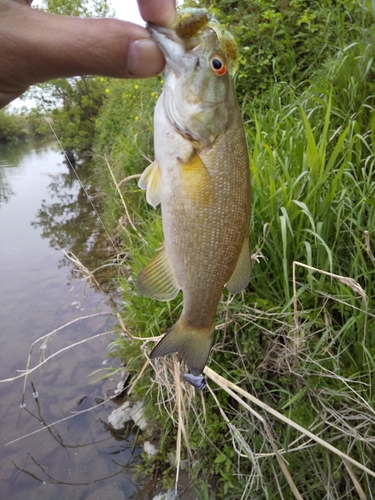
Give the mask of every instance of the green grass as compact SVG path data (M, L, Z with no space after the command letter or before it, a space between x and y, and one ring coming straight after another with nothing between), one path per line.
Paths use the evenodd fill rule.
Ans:
M337 111L333 107L333 89L328 96L303 94L296 98L287 86L277 85L271 91L272 106L262 106L253 111L253 118L246 125L251 162L252 188L252 215L251 226L252 254L259 253L248 290L228 302L228 295L224 296L217 315L217 333L210 366L227 378L301 425L314 431L325 440L370 468L373 459L375 420L372 384L374 379L375 325L373 312L375 292L375 267L366 247L365 230L375 248L375 184L372 136L352 117L338 124ZM265 436L262 424L242 410L231 398L214 388L214 392L234 428L241 432L241 447L228 429L212 396L205 392L205 418L200 410L200 395L193 396L187 420L190 444L200 465L198 478L219 478L216 498L239 499L247 486L257 498L294 498ZM308 499L321 499L331 491L331 498L353 498L353 485L342 461L319 445L310 443L294 430L272 418L268 418L278 447L284 449L289 471L300 493ZM171 302L160 302L137 295L132 280L122 280L124 302L122 317L132 335L147 337L161 335L175 322L181 311L181 295ZM131 187L138 204L129 206L142 240L128 226L125 238L131 257L132 278L147 263L163 240L160 214L144 205L144 194ZM162 404L155 414L155 402L171 399L170 391L153 382L155 375L148 367L138 389L138 394L146 397L153 420L167 418ZM136 373L145 362L139 344L131 346L121 338L113 345ZM176 437L170 428L168 435L162 435L161 461L173 447ZM370 499L375 486L374 479L356 471L363 489ZM297 261L311 267L295 266L296 279L293 283L293 261ZM344 278L350 278L359 284L361 293ZM253 464L249 459L244 447L253 450ZM297 294L297 310L294 309L293 285ZM174 467L165 466L169 476ZM296 342L296 318L298 325L298 342ZM340 275L341 279L326 274Z
M244 105L252 181L251 243L254 262L251 283L245 292L233 298L224 293L217 314L217 329L210 367L231 381L366 466L373 470L375 446L375 396L372 388L375 381L375 258L375 185L374 98L371 54L367 30L360 42L344 47L308 80L294 88L286 83L273 83L265 97ZM263 423L229 395L211 383L212 393L192 394L184 387L183 416L193 457L182 439L182 458L187 459L198 484L213 478L217 481L214 495L206 488L201 498L291 499L295 497L274 453ZM130 333L143 338L161 335L175 322L181 311L182 295L170 302L160 302L139 296L134 287L134 277L153 255L163 240L160 213L148 207L134 180L122 184L121 189L136 231L128 224L116 225L124 209L109 176L104 178L108 188L108 222L122 237L128 254L131 279L120 282L123 293L122 318ZM107 153L117 180L141 172L148 164L141 152L152 159L152 103L161 83L157 80L149 82L115 82L98 124L98 151ZM259 410L268 423L277 447L282 450L289 471L300 494L311 500L361 498L356 479L368 498L374 498L375 482L373 477L353 467L354 481L340 458L320 445L312 442L288 425ZM149 366L135 388L135 394L146 399L150 418L162 428L168 420L168 432L158 431L161 455L148 461L148 471L161 466L165 486L172 485L175 470L168 460L169 453L175 450L178 423L173 374L162 361L156 365L156 372ZM140 342L131 343L120 336L111 348L126 361L127 368L138 374L145 361Z

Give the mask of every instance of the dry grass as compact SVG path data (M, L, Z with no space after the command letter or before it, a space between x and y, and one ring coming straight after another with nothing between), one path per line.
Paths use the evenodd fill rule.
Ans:
M375 413L358 391L351 387L352 381L326 369L326 376L336 379L347 388L349 394L344 395L352 400L353 406L339 410L322 401L326 416L323 421L319 418L317 409L317 418L311 428L307 429L260 400L242 388L241 384L232 382L207 366L204 374L221 389L230 395L251 417L247 418L242 415L249 427L254 426L254 417L263 427L264 448L270 447L272 451L267 453L252 450L248 437L249 429L243 430L226 412L209 383L208 389L213 398L222 417L226 423L232 437L233 447L240 459L246 457L253 465L252 477L248 481L249 485L257 481L256 476L261 474L261 465L259 461L275 457L296 500L303 498L297 487L289 470L285 456L295 452L300 452L319 445L340 458L353 484L354 489L361 500L366 498L361 482L354 471L354 467L369 476L375 477L375 471L342 451L322 436L334 427L340 432L343 439L354 436L359 441L369 443L375 439L367 434L368 424L372 424ZM168 359L158 359L151 363L155 374L155 382L158 386L158 403L167 413L177 428L176 459L176 493L177 490L178 473L182 450L182 437L186 447L188 458L193 461L188 431L189 412L193 412L200 420L200 426L203 436L205 422L196 406L195 389L181 378L182 369L178 357L175 355ZM294 322L291 337L294 356L299 356L300 360L308 357L301 343L301 335L304 331L300 324L300 313L298 307L298 284L294 278L293 285ZM293 265L295 278L295 267L299 266L311 272L320 272L349 286L364 303L364 312L367 312L367 297L361 286L350 278L329 273L295 261ZM273 430L274 421L279 421L301 433L286 449L277 446ZM125 335L132 340L143 340L142 350L147 357L148 344L159 340L161 336L146 338L132 337L127 331L119 317ZM362 423L355 427L350 424L351 420L360 418L354 409L359 403L367 408L367 416L363 415ZM224 331L230 320L227 306L224 324L217 326ZM286 326L282 318L274 317L276 323ZM267 314L257 309L254 317ZM291 353L286 349L284 363ZM204 395L200 392L202 406L204 409ZM253 406L260 408L264 416L255 410ZM309 363L314 364L315 360L308 358ZM255 426L253 432L259 432L259 428ZM306 371L305 378L310 375Z
M47 362L80 345L95 339L107 336L114 333L113 330L100 333L76 342L58 350L49 356L45 358L45 352L47 345L52 339L57 334L66 328L75 323L91 318L102 315L107 315L110 313L95 313L88 315L79 317L65 324L45 335L37 339L31 344L27 360L25 369L17 370L18 374L12 377L0 380L0 383L10 383L18 379L23 378L24 380L21 407L24 406L26 386L29 375L42 368ZM109 398L99 404L85 410L80 411L47 425L47 424L28 434L21 436L6 443L5 446L9 446L14 443L44 430L52 427L60 423L73 418L76 416L86 412L91 411L105 404L105 403L111 399ZM32 367L30 367L32 355L35 347L39 344L39 363Z
M353 467L374 478L375 472L339 449L322 437L327 429L336 429L343 438L350 436L358 441L375 442L375 437L368 436L367 427L370 418L371 423L375 423L375 412L358 391L351 387L352 381L327 370L325 375L337 380L347 388L348 393L346 397L352 400L352 406L340 411L322 400L322 406L325 412L324 421L317 418L312 427L307 429L273 408L242 388L240 383L233 382L206 366L205 374L209 380L232 397L244 411L238 420L234 419L220 403L217 391L208 383L208 389L232 437L233 448L238 456L239 460L248 459L253 465L252 472L247 482L248 488L259 487L259 478L262 474L262 463L270 458L275 457L293 495L297 499L303 498L288 467L286 456L319 445L340 458L360 499L366 498L362 485ZM133 391L149 364L153 367L155 376L154 382L158 388L158 405L163 408L177 428L176 451L176 495L183 450L185 449L189 462L194 463L194 454L189 439L189 414L193 413L196 417L203 436L205 437L206 414L204 393L199 392L198 407L195 389L181 378L184 369L177 355L168 358L157 359L151 363L148 358L149 344L159 341L161 336L142 338L131 335L118 314L118 319L124 336L131 341L142 341L142 350L146 359L143 367L129 389L129 394ZM81 344L114 332L104 332L75 343L57 351L48 357L44 357L45 347L55 334L75 322L105 313L97 313L76 319L66 324L33 342L31 346L25 369L13 377L1 380L0 383L11 382L19 378L24 378L23 403L27 378L32 373L39 369L48 361ZM303 331L299 319L298 284L294 278L293 285L294 320L291 339L293 348L293 354L301 360L309 356L302 348L301 335ZM338 280L348 286L359 295L364 304L364 310L367 311L367 297L360 285L349 278L325 272L298 262L294 262L293 271L298 266L305 268L310 272L319 272ZM278 444L273 427L277 420L300 433L287 450ZM286 329L287 324L282 317L273 316L260 310L254 310L252 314L247 314L249 322L255 321L261 316L272 317L272 321ZM57 421L26 435L9 442L6 446L87 411L91 411L102 405L105 402ZM350 424L354 409L359 403L367 408L367 414L361 421L357 414L358 425L354 427ZM254 432L261 433L263 441L262 449L254 450L249 436L250 427ZM36 366L30 367L33 350L39 343L40 361ZM216 328L224 330L233 319L229 313L230 299L227 305L224 323ZM277 471L275 471L275 483L280 490ZM291 352L286 349L284 362ZM91 277L92 275L85 269L78 267ZM309 358L310 364L315 364L314 360ZM254 407L260 408L261 413L255 410ZM305 378L310 375L306 371Z
M303 499L288 469L287 463L283 457L286 453L297 452L312 446L315 442L341 458L353 483L355 489L361 499L366 499L362 486L352 467L353 466L375 478L375 472L340 450L319 436L323 432L316 433L303 427L244 390L238 385L221 376L211 368L206 367L205 374L208 378L226 392L263 425L264 429L264 438L267 439L273 451L272 453L256 453L251 448L246 433L236 426L220 404L210 385L207 388L215 400L220 413L225 421L232 436L234 449L240 458L245 457L253 463L254 479L261 469L258 460L275 456L295 498ZM177 427L176 460L176 493L177 487L179 465L181 461L181 436L183 436L190 460L192 460L192 455L186 430L188 419L187 412L191 410L194 403L194 389L181 378L181 370L180 363L177 357L173 356L172 361L162 359L152 363L155 373L155 381L160 386L159 397L159 405L163 406ZM301 436L296 440L295 444L306 436L304 443L286 450L277 447L272 430L272 423L251 407L246 400L263 410L267 414L300 432ZM194 413L199 414L195 408Z
M219 412L226 423L232 436L233 448L241 459L245 457L253 463L253 477L249 479L249 485L261 472L261 466L258 460L275 457L296 500L303 498L294 481L284 457L288 454L305 450L318 444L340 458L347 472L360 499L366 498L359 479L354 471L353 466L371 477L375 477L375 471L367 467L339 449L323 438L324 431L341 422L341 431L346 437L355 431L347 419L348 415L340 413L335 409L326 407L327 412L331 416L323 422L316 422L311 429L307 429L260 400L245 390L238 384L232 382L207 366L204 374L221 389L227 393L244 409L263 426L263 440L269 442L264 447L271 446L272 452L267 453L252 451L248 438L249 429L242 430L226 412L209 383L208 390L216 402ZM181 463L182 437L186 447L188 457L192 463L193 458L187 430L189 418L188 413L192 411L198 419L201 413L196 407L195 390L192 386L183 380L181 376L182 370L178 356L175 355L167 359L157 359L151 363L155 374L155 381L159 389L158 405L164 409L177 428L176 459L176 493L177 488L179 465ZM273 424L277 420L299 432L300 436L286 449L278 447L272 430ZM350 380L346 380L335 373L326 374L335 378L346 385L351 392L356 403L360 400L365 404L360 394L350 387ZM123 326L125 335L134 340L143 340L142 350L147 354L149 342L159 341L161 337L139 338L132 337ZM366 299L359 286L352 280L330 274L331 277L339 279L359 293L362 299ZM265 415L264 417L250 405L260 408ZM249 426L253 426L253 419L245 418ZM200 427L204 435L204 421L200 421ZM200 401L204 404L204 393L199 393L201 397ZM295 311L294 319L298 321L298 312ZM357 439L361 439L360 432L359 428ZM259 432L259 428L255 427L253 432ZM366 441L372 440L370 436L366 436Z
M231 396L247 412L261 423L264 429L263 435L272 449L272 453L257 453L253 451L247 437L240 428L235 425L220 403L212 387L208 383L208 390L216 402L219 412L226 423L233 439L233 448L241 458L245 457L254 464L254 476L260 472L259 460L275 456L295 498L303 499L288 469L287 463L283 457L287 452L300 451L309 447L315 442L341 458L353 482L353 486L361 500L366 498L362 486L354 471L352 466L375 478L375 472L351 457L320 437L321 430L317 433L304 428L249 393L236 384L223 377L207 366L205 372L206 377ZM177 354L168 359L159 359L151 363L148 359L129 390L130 394L142 376L148 364L152 365L155 375L155 382L159 388L159 405L163 407L177 428L176 455L176 493L182 454L182 441L183 439L190 463L194 460L194 455L189 442L188 423L190 410L197 416L203 412L193 408L196 404L195 389L181 378L182 367ZM48 357L44 359L44 347L54 335L71 324L104 313L98 313L93 315L85 316L72 321L36 340L31 346L25 370L13 377L0 381L0 383L11 382L24 376L25 384L28 375L41 368L46 362L72 348L99 337L105 336L114 332L104 332L75 343L57 351ZM278 448L272 429L272 422L269 417L280 421L301 433L301 437L296 440L295 445L303 436L307 438L304 443L289 449ZM72 418L79 414L94 410L108 401L66 417L9 442L6 446ZM34 347L41 342L40 351L41 360L36 366L30 367L31 357ZM161 340L159 336L144 339L143 351L148 351L148 343ZM263 416L245 401L261 409L268 417ZM141 340L133 337L124 328L124 334L133 340ZM204 394L199 392L204 415ZM204 430L204 418L200 426ZM334 414L334 420L338 416Z

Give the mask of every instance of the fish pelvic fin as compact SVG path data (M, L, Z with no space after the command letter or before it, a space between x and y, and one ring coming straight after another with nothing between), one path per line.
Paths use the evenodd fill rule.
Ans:
M179 292L180 288L175 277L166 252L164 248L162 251L157 254L139 274L136 281L136 288L142 295L164 301L173 299Z
M251 258L249 244L249 239L250 238L246 237L242 247L241 252L239 257L234 271L231 277L226 286L230 293L234 294L239 292L243 290L248 284L250 280L251 274Z
M146 199L149 204L155 208L160 204L161 200L161 193L160 195L161 187L161 179L160 168L158 162L154 161L145 169L140 178L138 182L138 187L146 191Z
M192 374L197 376L201 375L205 367L210 352L213 339L214 329L214 323L212 326L203 328L190 325L181 317L176 324L172 326L159 343L155 346L150 355L150 359L153 359L177 352L186 364Z

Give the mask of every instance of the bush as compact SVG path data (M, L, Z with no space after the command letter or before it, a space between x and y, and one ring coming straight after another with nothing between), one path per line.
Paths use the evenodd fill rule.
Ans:
M27 122L25 118L21 115L11 114L3 110L0 110L0 142L11 142L20 139L24 139L29 136L29 132Z
M125 178L142 172L153 159L153 114L154 106L162 88L161 77L149 80L129 81L114 80L108 83L106 98L96 123L96 131L95 150L98 156L96 157L98 182L106 191L109 195L107 199L107 212L108 216L107 223L112 228L117 225L124 209L103 157L106 156L110 163L113 174L119 182ZM133 179L121 185L121 191L126 194L126 202L134 217L139 221L146 217L148 212L145 201L137 187L137 179Z
M284 81L295 84L302 83L307 85L315 70L337 53L340 48L361 40L365 29L373 24L374 16L371 0L310 0L254 0L250 2L246 0L215 0L212 10L218 19L228 27L238 42L240 51L239 70L237 80L237 90L240 98L252 101L256 96L260 96L270 88L270 83ZM209 9L213 2L203 2Z

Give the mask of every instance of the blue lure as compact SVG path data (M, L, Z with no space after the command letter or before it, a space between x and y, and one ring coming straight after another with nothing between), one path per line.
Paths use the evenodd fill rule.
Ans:
M199 390L203 390L207 387L207 382L204 376L200 375L198 376L188 373L184 374L183 373L183 378L189 383L197 389Z

